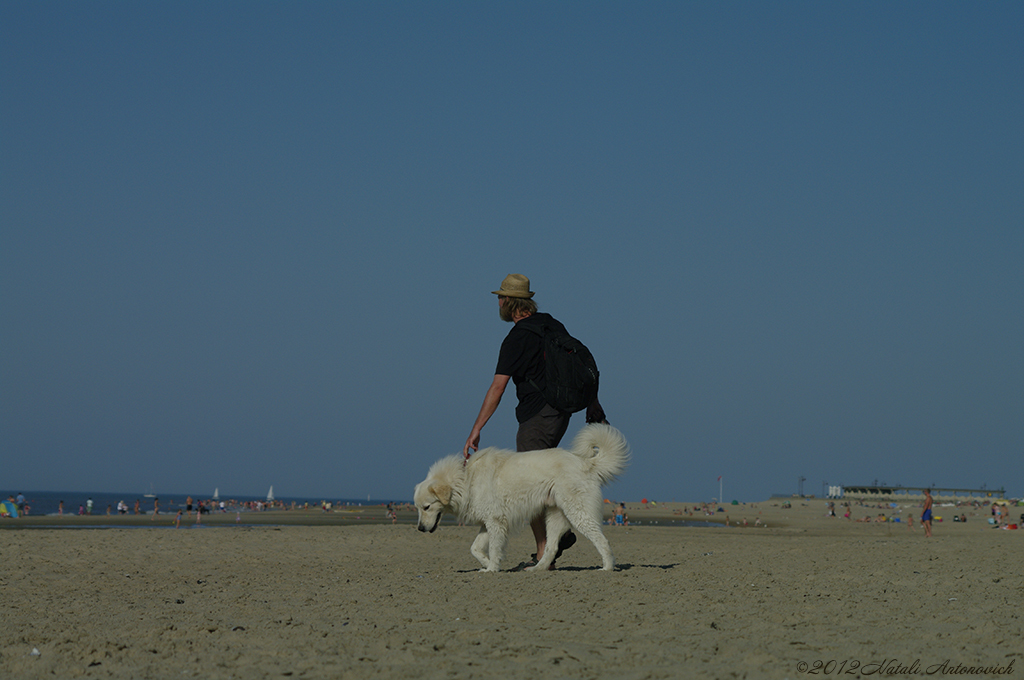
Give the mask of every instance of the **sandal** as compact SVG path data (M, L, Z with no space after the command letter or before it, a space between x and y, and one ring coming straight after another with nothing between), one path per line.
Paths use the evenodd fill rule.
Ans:
M558 544L558 548L555 557L549 566L549 570L554 570L557 559L562 555L564 551L569 549L577 542L577 538L571 530L561 536ZM539 563L536 553L532 553L530 562L523 563L524 568L535 566Z
M576 535L570 530L561 537L559 541L555 559L556 560L562 555L564 551L572 547L577 541Z

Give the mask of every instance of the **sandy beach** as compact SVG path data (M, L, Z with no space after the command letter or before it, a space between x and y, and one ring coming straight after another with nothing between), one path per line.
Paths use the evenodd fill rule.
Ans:
M984 677L997 677L999 668L1023 674L1024 532L991 529L984 509L968 513L967 523L937 522L932 540L903 523L859 523L825 516L824 501L795 501L790 509L775 501L728 508L731 525L746 519L748 526L686 528L665 526L682 507L670 503L647 509L629 503L629 517L640 525L604 527L619 565L615 572L600 572L597 552L585 539L563 555L554 572L481 574L468 550L476 528L447 525L431 536L417 532L408 513L392 525L379 509L360 510L360 516L279 511L233 527L234 517L204 522L204 528L167 528L173 517L160 517L161 529L132 528L149 520L129 518L126 526L100 529L49 528L45 517L6 521L0 527L0 550L6 568L0 576L0 676L14 678L537 678L795 678L810 675L943 675L972 669ZM533 551L526 532L513 539L505 568L512 569Z

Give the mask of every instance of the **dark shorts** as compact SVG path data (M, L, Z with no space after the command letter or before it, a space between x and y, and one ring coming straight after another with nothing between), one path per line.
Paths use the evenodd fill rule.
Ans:
M932 511L929 507L929 509L924 510L921 519L922 523L923 522L932 520Z
M546 404L538 414L519 425L516 441L517 451L522 452L527 451L540 450L557 447L566 431L571 417L571 413L561 412Z

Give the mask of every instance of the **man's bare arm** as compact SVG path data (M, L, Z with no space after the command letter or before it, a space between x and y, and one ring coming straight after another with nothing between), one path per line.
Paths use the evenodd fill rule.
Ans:
M482 430L499 405L504 392L510 379L509 375L496 374L487 392L483 403L472 430L463 449L464 458L470 457L469 449L478 450Z

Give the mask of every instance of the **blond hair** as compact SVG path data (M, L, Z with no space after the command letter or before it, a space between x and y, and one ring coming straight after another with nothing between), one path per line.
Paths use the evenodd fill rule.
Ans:
M530 316L538 311L538 306L532 299L501 296L498 298L503 301L500 312L501 318L506 321L512 321L517 317Z

